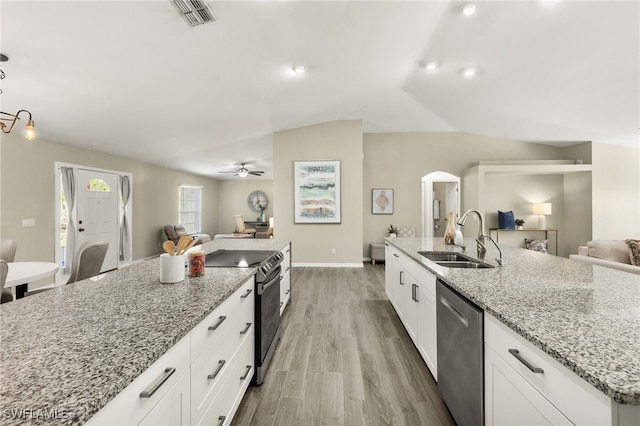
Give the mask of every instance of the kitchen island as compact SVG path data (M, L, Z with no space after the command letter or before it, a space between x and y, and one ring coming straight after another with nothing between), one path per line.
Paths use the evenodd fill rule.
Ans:
M497 267L498 251L489 243L484 261L495 268L477 269L464 269L446 268L424 258L418 251L461 251L460 247L443 245L443 238L386 238L386 243L417 263L484 311L485 315L494 318L600 392L605 395L612 412L612 423L640 421L640 276L606 268L579 263L566 259L508 246L501 245L504 267ZM467 256L477 258L474 239L465 239Z
M256 273L256 268L208 268L204 276L172 284L160 284L159 279L159 259L155 258L107 273L99 277L74 283L1 305L0 310L0 406L3 425L32 423L83 424L124 389L159 358L175 345ZM283 250L290 242L276 239L259 240L214 240L197 247L209 253L220 249L237 250Z

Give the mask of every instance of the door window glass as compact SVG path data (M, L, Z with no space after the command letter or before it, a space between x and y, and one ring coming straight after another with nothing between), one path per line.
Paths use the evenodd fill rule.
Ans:
M85 186L86 191L97 192L111 192L111 188L110 187L104 180L96 178L90 180L86 187Z

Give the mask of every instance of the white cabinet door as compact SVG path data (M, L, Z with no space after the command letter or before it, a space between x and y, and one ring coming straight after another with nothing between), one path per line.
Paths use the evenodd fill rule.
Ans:
M393 248L389 243L385 242L385 291L389 299L392 300L393 278L393 259L394 261L393 252Z
M485 343L485 425L507 425L511 426L538 425L572 425L570 421L494 351Z
M417 346L420 353L436 381L437 381L437 334L436 311L435 282L435 276L430 276L427 282L421 282L417 289L418 311L418 315ZM432 286L434 291L430 291Z
M403 318L403 314L401 311L399 303L403 294L402 287L405 280L404 273L401 268L398 259L399 255L394 249L393 254L393 258L390 264L392 271L392 286L391 293L392 295L391 300L392 304L401 320Z
M418 313L418 304L415 300L415 295L417 291L418 283L414 276L403 270L404 274L404 285L401 286L401 301L399 302L400 308L403 314L403 323L409 335L415 344L417 343Z
M280 315L282 315L286 307L290 300L291 286L291 247L289 244L283 251L284 256L283 260L281 264L280 287Z
M180 425L190 425L190 375L188 370L178 381L162 398L158 403L140 423L141 426Z

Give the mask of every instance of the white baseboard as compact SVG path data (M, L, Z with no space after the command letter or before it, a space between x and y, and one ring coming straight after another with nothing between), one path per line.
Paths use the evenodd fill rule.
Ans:
M365 264L361 263L292 263L292 267L322 267L343 268L363 268Z

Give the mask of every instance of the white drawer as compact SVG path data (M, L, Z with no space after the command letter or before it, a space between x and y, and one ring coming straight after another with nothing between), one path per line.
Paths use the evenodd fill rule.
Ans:
M190 347L188 334L171 348L130 384L89 420L88 424L93 425L138 424L147 416L163 397L189 369L189 357ZM155 389L151 396L145 397L139 395L144 391L150 392Z
M220 344L215 344L208 347L192 365L191 372L191 417L196 421L201 418L213 399L224 385L227 376L241 349L247 345L248 340L253 347L255 335L255 326L253 320L253 310L249 313L238 313L234 324L230 324L230 331L221 336Z
M254 296L254 278L252 277L219 306L191 331L191 362L194 362L202 353L207 348L212 345L221 345L225 344L224 337L232 327L232 323L237 323L239 314L249 312L253 318Z
M485 341L495 352L499 356L549 401L556 407L574 424L611 424L611 400L602 393L528 341L490 315L485 313L484 321L485 327ZM532 368L541 368L542 372L534 372L526 366L525 362L529 363Z
M202 418L194 422L199 425L229 425L253 376L255 370L254 357L254 340L251 338L244 341L231 362L229 368L222 373L220 385L216 386L217 390Z

